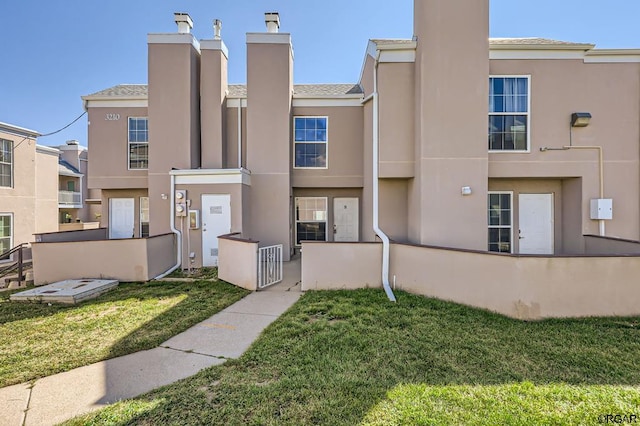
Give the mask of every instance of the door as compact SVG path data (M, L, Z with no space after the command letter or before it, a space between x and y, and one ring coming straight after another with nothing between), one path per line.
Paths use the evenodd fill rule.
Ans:
M230 194L214 195L206 194L202 196L202 235L203 257L203 266L210 267L218 266L218 236L227 234L231 232L231 215Z
M359 198L334 198L334 241L339 242L354 242L359 240Z
M135 207L133 198L109 198L109 239L117 239L134 238L134 215Z
M554 254L554 227L553 194L519 194L519 253L524 254Z

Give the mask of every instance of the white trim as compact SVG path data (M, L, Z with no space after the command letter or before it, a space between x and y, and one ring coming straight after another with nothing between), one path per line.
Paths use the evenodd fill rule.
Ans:
M61 152L58 148L42 145L36 144L36 152L46 154L58 156Z
M502 226L492 225L489 224L489 195L494 194L510 194L510 223L509 227L510 231L510 253L514 253L514 225L513 221L514 209L514 191L488 191L487 194L487 251L489 251L488 248L489 241L488 234L490 227L497 229L506 229L506 226ZM491 253L496 253L495 251Z
M292 131L293 146L292 165L294 170L327 170L329 167L329 118L330 117L321 115L294 115L292 125L293 133ZM320 141L295 141L295 118L326 118L326 139L324 142ZM325 167L298 167L295 165L296 161L295 148L296 143L306 143L325 144L325 152L326 160Z
M293 213L294 219L294 247L302 247L298 244L297 229L297 223L325 223L325 240L323 241L328 241L329 227L328 215L329 211L328 197L312 196L302 196L298 197L294 197L294 209ZM318 220L304 221L299 221L296 216L296 210L297 204L299 199L311 200L312 199L325 199L325 221Z
M360 94L358 97L342 98L298 98L294 97L292 101L292 107L351 107L355 106L360 107L362 106L362 97Z
M148 101L147 97L141 98L143 97L129 98L115 97L113 98L105 98L96 100L90 99L85 100L86 104L86 108L148 108Z
M147 44L190 44L200 53L200 44L196 38L190 33L153 33L147 35Z
M240 184L251 186L251 176L249 171L245 169L190 169L186 170L174 170L170 171L170 175L175 176L175 180L176 184Z
M200 50L217 50L221 51L228 60L229 55L228 48L222 40L200 40Z
M291 45L291 35L288 33L246 33L246 44L287 44Z
M227 108L237 108L241 107L243 108L247 107L247 99L245 98L227 98L226 104Z
M403 50L398 49L394 50L380 50L381 52L379 60L380 63L411 63L415 62L416 53L415 50Z
M41 134L33 130L9 124L8 123L0 122L0 132L17 135L18 136L34 139L40 136Z
M527 113L494 113L488 112L488 118L493 115L527 115L527 150L493 150L488 148L488 153L496 153L500 154L513 153L530 153L532 144L531 137L531 99L532 95L531 84L531 74L521 75L517 75L507 74L503 75L497 74L499 75L490 75L488 79L495 78L527 78Z
M14 246L14 214L13 212L9 212L3 213L5 212L0 212L0 216L8 216L10 217L9 244L8 250L11 250Z
M149 142L148 138L149 134L148 121L148 117L142 116L127 116L127 170L132 171L149 170L149 156L148 158L149 152ZM147 142L132 142L129 140L130 134L129 121L131 119L147 119ZM131 161L130 157L131 151L130 147L132 143L135 144L147 144L147 168L131 168Z
M525 50L521 48L509 50L495 50L495 48L490 48L489 55L490 60L584 60L585 56L585 51L567 50Z
M598 49L587 52L584 61L586 63L640 63L640 49Z

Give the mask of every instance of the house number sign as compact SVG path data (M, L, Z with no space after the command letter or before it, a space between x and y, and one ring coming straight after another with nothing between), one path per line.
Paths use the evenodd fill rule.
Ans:
M105 120L108 121L116 121L120 119L120 114L114 113L107 113L105 116Z

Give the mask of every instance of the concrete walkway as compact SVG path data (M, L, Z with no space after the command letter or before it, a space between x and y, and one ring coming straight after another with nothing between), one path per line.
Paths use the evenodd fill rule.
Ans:
M192 375L205 368L224 363L226 359L239 357L265 329L300 298L299 260L284 264L284 281L266 290L253 293L208 319L173 337L156 348L100 362L37 380L33 385L23 384L0 388L0 425L15 426L52 425L82 414L95 410L122 399L131 398Z

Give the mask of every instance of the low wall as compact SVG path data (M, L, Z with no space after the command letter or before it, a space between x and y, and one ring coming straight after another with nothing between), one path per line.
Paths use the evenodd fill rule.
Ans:
M231 234L218 237L218 276L220 279L251 291L257 290L257 284L258 280L257 273L258 251L258 241L242 238L242 234Z
M125 282L140 281L146 281L169 269L175 262L175 246L173 234L169 234L141 239L129 239L90 241L56 242L41 242L32 244L34 280L35 286L68 279L96 278L115 279Z
M556 317L611 316L640 315L640 257L636 256L615 257L593 256L562 257L522 256L398 244L391 244L390 281L395 280L397 289L486 309L515 318L531 320ZM302 289L323 289L377 287L381 286L379 275L381 264L381 244L361 244L312 243L303 245L302 278ZM378 247L376 256L372 247Z
M71 223L60 223L58 228L60 232L74 231L81 230L98 229L100 226L100 222L73 222Z
M35 242L67 242L90 241L96 241L105 240L108 239L107 228L97 228L93 229L69 230L66 231L35 234Z
M617 255L640 254L640 242L631 240L617 238L596 236L594 235L584 235L585 245L585 253L588 254L600 255L604 254L609 255Z

